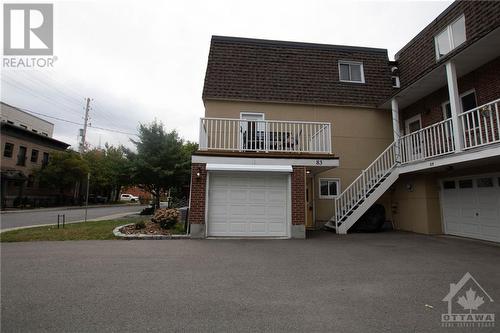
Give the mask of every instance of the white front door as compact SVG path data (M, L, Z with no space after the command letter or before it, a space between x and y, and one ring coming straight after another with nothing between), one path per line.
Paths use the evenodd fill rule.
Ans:
M248 173L238 172L227 173L211 172L209 177L207 232L208 236L264 237L285 237L289 235L288 216L289 205L288 198L290 192L288 188L289 174L252 172Z
M500 242L500 175L485 175L481 176L464 177L457 179L451 179L442 181L442 207L445 233L453 235L468 237Z
M405 139L405 144L407 150L408 157L410 161L416 159L424 157L422 154L423 152L423 138L420 132L416 134L411 136L410 136ZM405 120L405 134L410 134L418 131L422 128L421 115L419 114L415 116Z
M255 150L264 149L264 138L265 132L264 113L241 112L240 117L241 118L240 125L240 148L246 150Z

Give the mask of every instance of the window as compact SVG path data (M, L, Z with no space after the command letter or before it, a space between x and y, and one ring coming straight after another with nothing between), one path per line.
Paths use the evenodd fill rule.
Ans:
M462 14L462 16L448 26L438 34L435 38L436 58L438 60L460 45L466 41L465 22L465 18Z
M365 82L363 68L363 64L359 62L339 61L339 73L340 81L345 82L350 82L363 83Z
M459 188L471 188L473 187L473 183L472 179L467 179L465 180L459 180Z
M444 181L443 184L443 188L446 189L455 189L455 181Z
M327 199L333 198L337 196L340 190L340 180L338 179L320 179L319 182L320 198Z
M28 178L27 183L27 187L30 188L34 186L34 177L33 175L29 175Z
M11 143L5 143L4 148L4 152L3 156L11 158L13 154L14 145Z
M25 125L21 124L20 124L19 126L25 129L29 128Z
M20 146L19 149L18 156L17 154L18 159L17 161L17 165L21 166L25 166L26 160L26 154L27 148L23 146Z
M476 96L475 92L476 91L472 90L464 93L460 95L461 98L462 112L464 112L468 111L477 107ZM443 103L442 107L443 113L443 119L447 119L451 118L451 109L450 102L448 101L444 103Z
M44 132L42 132L42 135L47 136L48 136L48 134Z
M15 123L9 120L7 120L8 125L9 124L13 124L12 125Z
M37 133L39 132L35 129L32 129L32 132Z
M32 149L31 159L30 159L32 163L37 163L38 159L39 151L35 149Z
M477 179L477 186L480 187L493 187L493 179L491 178L479 178L481 179Z
M392 81L392 87L395 88L400 88L400 81L398 76L393 76L391 77Z
M45 152L43 153L42 166L46 166L49 162L49 154Z

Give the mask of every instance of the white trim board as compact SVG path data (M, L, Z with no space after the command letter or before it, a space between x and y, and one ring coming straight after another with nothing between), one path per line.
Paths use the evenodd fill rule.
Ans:
M500 156L500 145L496 145L493 147L489 147L478 150L472 151L468 150L460 153L453 153L448 155L444 155L440 157L413 163L407 165L403 165L398 168L400 174L406 173L449 165L492 157Z
M280 158L258 158L236 157L208 156L192 155L192 163L234 164L245 165L287 165L319 167L330 167L334 168L339 166L339 159L317 159L313 158L309 159Z
M294 171L291 165L253 165L231 164L220 164L208 163L206 166L206 170L211 171L239 171L262 172L278 172L289 173Z

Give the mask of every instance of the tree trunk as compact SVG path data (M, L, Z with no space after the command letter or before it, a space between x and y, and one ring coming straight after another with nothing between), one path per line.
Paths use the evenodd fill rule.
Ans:
M160 207L160 195L158 192L155 196L155 209L161 208Z

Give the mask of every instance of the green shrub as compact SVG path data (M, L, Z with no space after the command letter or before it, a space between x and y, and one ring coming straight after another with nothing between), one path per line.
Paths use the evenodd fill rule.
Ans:
M159 224L161 228L167 229L171 229L179 220L179 210L175 209L159 208L161 209L156 210L156 211L151 220L153 223L157 223Z
M144 221L138 221L140 222L136 222L135 225L134 224L136 230L140 229L144 229L146 226Z

